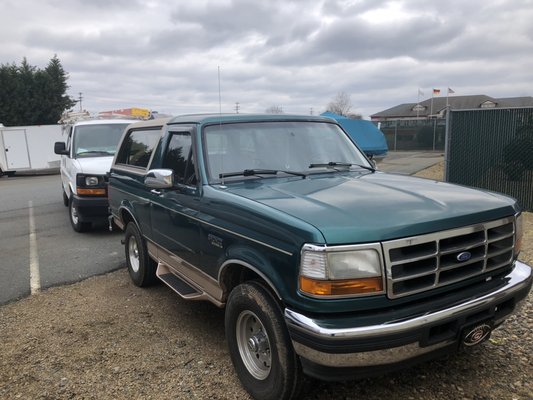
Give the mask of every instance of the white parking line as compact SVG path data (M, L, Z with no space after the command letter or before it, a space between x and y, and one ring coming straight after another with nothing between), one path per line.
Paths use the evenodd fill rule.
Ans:
M29 225L30 257L30 282L31 294L34 294L40 291L40 278L39 261L37 247L33 209L33 203L30 199L29 204Z

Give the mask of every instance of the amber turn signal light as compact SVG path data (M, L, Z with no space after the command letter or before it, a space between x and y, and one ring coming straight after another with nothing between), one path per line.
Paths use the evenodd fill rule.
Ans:
M106 189L104 188L96 188L92 189L86 188L79 188L77 189L77 193L78 195L95 196L105 196L106 194Z
M304 276L300 276L300 289L305 293L317 296L340 296L366 294L381 292L383 291L383 284L382 277L375 277L354 279L336 280L317 280L308 278Z

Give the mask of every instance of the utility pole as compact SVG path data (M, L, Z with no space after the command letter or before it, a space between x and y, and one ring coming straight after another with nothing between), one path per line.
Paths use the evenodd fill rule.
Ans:
M239 112L239 108L240 108L239 106L239 102L236 102L235 105L235 110L238 115Z
M82 110L82 92L79 92L79 101L78 99L79 105L79 109L81 113Z
M310 115L313 115L313 109L311 106L310 111Z

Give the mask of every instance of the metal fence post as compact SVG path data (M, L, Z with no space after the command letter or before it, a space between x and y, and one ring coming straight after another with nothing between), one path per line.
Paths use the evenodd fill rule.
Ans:
M452 131L450 126L452 117L451 116L451 111L448 107L446 111L445 134L445 141L444 164L444 181L448 182L449 174L449 158L450 144Z

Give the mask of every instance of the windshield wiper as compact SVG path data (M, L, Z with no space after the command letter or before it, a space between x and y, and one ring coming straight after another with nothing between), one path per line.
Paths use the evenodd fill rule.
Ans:
M233 177L238 176L245 176L245 177L249 176L270 175L277 175L279 172L302 177L305 179L306 175L305 173L292 171L283 170L267 169L246 169L240 172L220 173L219 178Z
M331 161L333 162L323 163L314 163L310 164L308 168L317 168L338 167L348 167L355 166L374 172L377 170L375 168L359 164L356 164L344 162L335 162Z
M77 156L81 155L92 154L99 154L114 155L114 153L113 152L98 150L94 150L92 151L84 151L76 154Z

